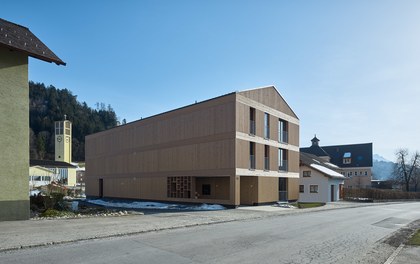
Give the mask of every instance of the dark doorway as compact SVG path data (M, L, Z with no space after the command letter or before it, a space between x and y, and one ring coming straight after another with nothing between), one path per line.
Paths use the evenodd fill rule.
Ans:
M334 195L335 197L334 193L335 195L335 188L334 187L336 186L332 185L331 186L331 202L335 201Z
M279 201L288 201L287 196L287 178L279 178Z
M99 179L99 197L102 198L103 196L103 179Z

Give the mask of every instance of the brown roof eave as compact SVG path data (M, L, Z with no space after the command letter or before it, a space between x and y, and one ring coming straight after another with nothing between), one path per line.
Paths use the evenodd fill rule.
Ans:
M53 63L60 65L66 66L66 63L61 60L56 60L45 56L41 56L27 51L25 50L9 46L2 43L0 43L0 47L1 46L5 47L12 51L14 51L21 52L29 56L46 62Z

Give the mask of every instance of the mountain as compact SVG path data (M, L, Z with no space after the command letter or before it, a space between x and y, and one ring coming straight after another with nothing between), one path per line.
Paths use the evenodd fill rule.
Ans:
M378 154L374 154L373 156L373 160L375 161L392 162L388 160Z
M373 166L372 171L373 175L373 179L380 180L387 180L392 178L395 165L395 163L388 160L377 154L373 154Z

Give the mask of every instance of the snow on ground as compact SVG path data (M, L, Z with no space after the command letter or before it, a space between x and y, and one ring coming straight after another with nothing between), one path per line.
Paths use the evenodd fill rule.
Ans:
M85 201L90 203L107 207L129 208L130 209L160 209L183 210L223 210L227 208L217 204L186 205L174 204L155 202L151 202L129 201L115 201L111 200L93 199L86 199Z
M30 189L29 196L36 196L41 192L38 190L31 190Z

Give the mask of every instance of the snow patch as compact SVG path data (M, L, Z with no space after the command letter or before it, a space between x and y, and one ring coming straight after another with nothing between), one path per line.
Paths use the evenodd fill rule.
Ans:
M314 164L309 165L313 168L318 170L322 172L327 175L334 177L345 178L343 175L337 172L323 166L315 164Z
M145 202L135 201L131 202L117 201L110 201L99 199L91 200L86 198L86 202L107 207L114 207L134 209L161 209L184 210L225 210L226 208L220 205L216 204L211 204L191 205L186 205L174 204L155 202Z

